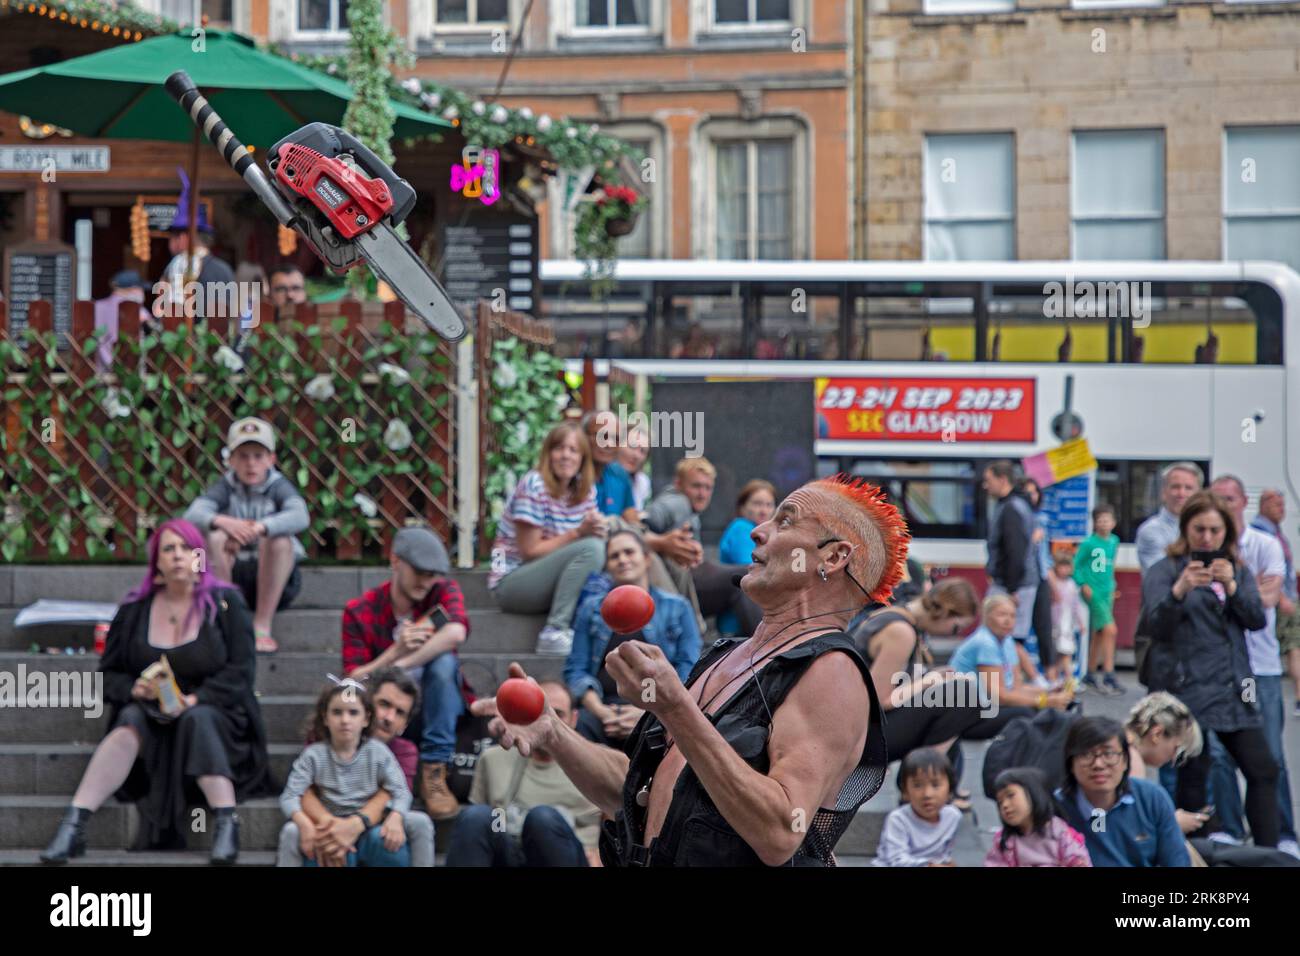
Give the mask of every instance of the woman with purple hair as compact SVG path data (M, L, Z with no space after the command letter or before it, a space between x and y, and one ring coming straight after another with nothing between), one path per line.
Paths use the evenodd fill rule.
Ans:
M96 748L57 833L40 858L47 863L62 863L85 852L86 822L111 794L137 805L141 823L135 849L184 848L189 806L206 803L215 815L211 863L233 864L239 851L236 800L273 793L262 715L254 694L256 663L251 616L239 589L207 571L202 533L186 520L174 519L162 524L148 540L148 571L141 585L127 595L112 622L101 664L105 699L111 709L111 729ZM159 684L141 675L165 654L179 691L181 710L168 714L159 705Z

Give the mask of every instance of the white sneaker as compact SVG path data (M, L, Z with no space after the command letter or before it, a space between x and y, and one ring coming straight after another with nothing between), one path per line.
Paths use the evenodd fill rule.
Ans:
M1244 846L1244 841L1238 839L1223 831L1218 831L1207 836L1209 840L1216 843L1237 847Z
M537 655L558 656L568 656L572 648L573 636L573 631L569 629L545 626L539 635L535 651Z
M1300 859L1300 844L1296 840L1286 839L1278 841L1277 848L1278 850Z

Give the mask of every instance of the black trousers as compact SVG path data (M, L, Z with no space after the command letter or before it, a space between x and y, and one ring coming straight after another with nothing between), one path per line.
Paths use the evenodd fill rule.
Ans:
M1270 750L1262 728L1249 728L1234 732L1214 731L1247 780L1245 811L1256 847L1277 847L1280 833L1280 812L1277 799L1279 767ZM1176 805L1182 809L1195 812L1203 808L1207 801L1207 785L1211 764L1210 749L1207 745L1197 757L1189 760L1179 768L1176 789Z
M709 617L729 610L735 612L742 637L752 635L762 617L762 612L733 581L735 576L747 570L745 566L735 565L725 565L706 561L690 570L702 616Z

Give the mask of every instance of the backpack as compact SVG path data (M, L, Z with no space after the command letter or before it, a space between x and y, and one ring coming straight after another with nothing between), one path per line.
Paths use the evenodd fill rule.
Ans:
M1013 718L991 742L984 756L982 778L985 795L990 799L996 799L994 783L1001 771L1014 767L1034 767L1042 772L1050 794L1064 782L1064 746L1067 733L1080 714L1071 712L1047 709L1031 717Z

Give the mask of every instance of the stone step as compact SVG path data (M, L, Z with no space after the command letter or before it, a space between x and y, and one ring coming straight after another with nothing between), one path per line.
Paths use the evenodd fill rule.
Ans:
M140 584L144 574L144 565L88 565L0 565L0 607L23 607L41 598L109 602L120 601L126 593ZM349 600L389 579L391 573L387 565L352 566L305 566L301 567L302 587L292 606L299 609L340 609ZM461 589L468 607L495 608L495 603L487 588L488 568L454 569L452 574Z
M130 865L166 864L173 856L196 857L198 861L207 862L204 852L211 847L211 820L201 808L192 808L192 818L208 829L191 834L186 852L125 853L133 838L137 824L135 806L111 800L92 816L86 827L88 856L97 850L118 854ZM0 851L16 856L30 854L25 860L16 859L11 862L38 862L36 856L52 837L67 808L69 797L60 795L0 795ZM239 804L241 861L271 865L285 819L276 796L249 800ZM446 854L455 820L435 823L435 854ZM247 851L253 854L249 861L242 859ZM416 809L423 809L422 801L417 798ZM267 861L259 853L271 853Z
M36 852L50 840L67 806L68 797L56 795L0 795L0 850ZM241 849L251 851L274 851L284 819L276 798L260 798L242 803L239 807L241 822ZM132 806L111 801L92 816L87 826L88 848L121 852L129 844L134 834L135 812ZM868 805L857 814L837 846L837 854L862 857L874 856L886 812ZM963 821L958 840L965 857L973 857L979 838L967 816ZM435 824L435 845L438 853L445 853L455 821ZM197 832L191 837L189 851L200 851L211 847L208 832Z
M107 730L107 713L94 717L86 717L81 710L73 708L5 708L0 714L0 743L58 744L97 743ZM268 695L258 698L270 743L289 743L303 740L302 727L314 704L315 694Z
M478 652L527 653L533 649L538 634L546 622L544 615L519 615L506 613L494 608L472 608L467 611L470 619L469 650ZM319 652L340 655L342 610L334 609L300 609L295 607L277 614L273 623L273 632L281 652ZM26 651L33 645L43 648L93 648L93 625L48 625L15 629L13 624L18 608L0 608L0 651Z
M122 866L143 867L210 866L208 853L199 850L146 852L134 853L119 849L87 849L86 854L68 862L65 867L117 867ZM42 865L39 856L40 848L0 849L0 867ZM271 850L250 850L242 848L235 866L256 866L269 867L275 865L276 853Z
M0 794L26 794L71 795L78 785L95 747L93 743L71 744L8 744L0 744ZM271 743L268 748L272 772L276 779L282 781L286 778L293 761L302 750L301 743Z

